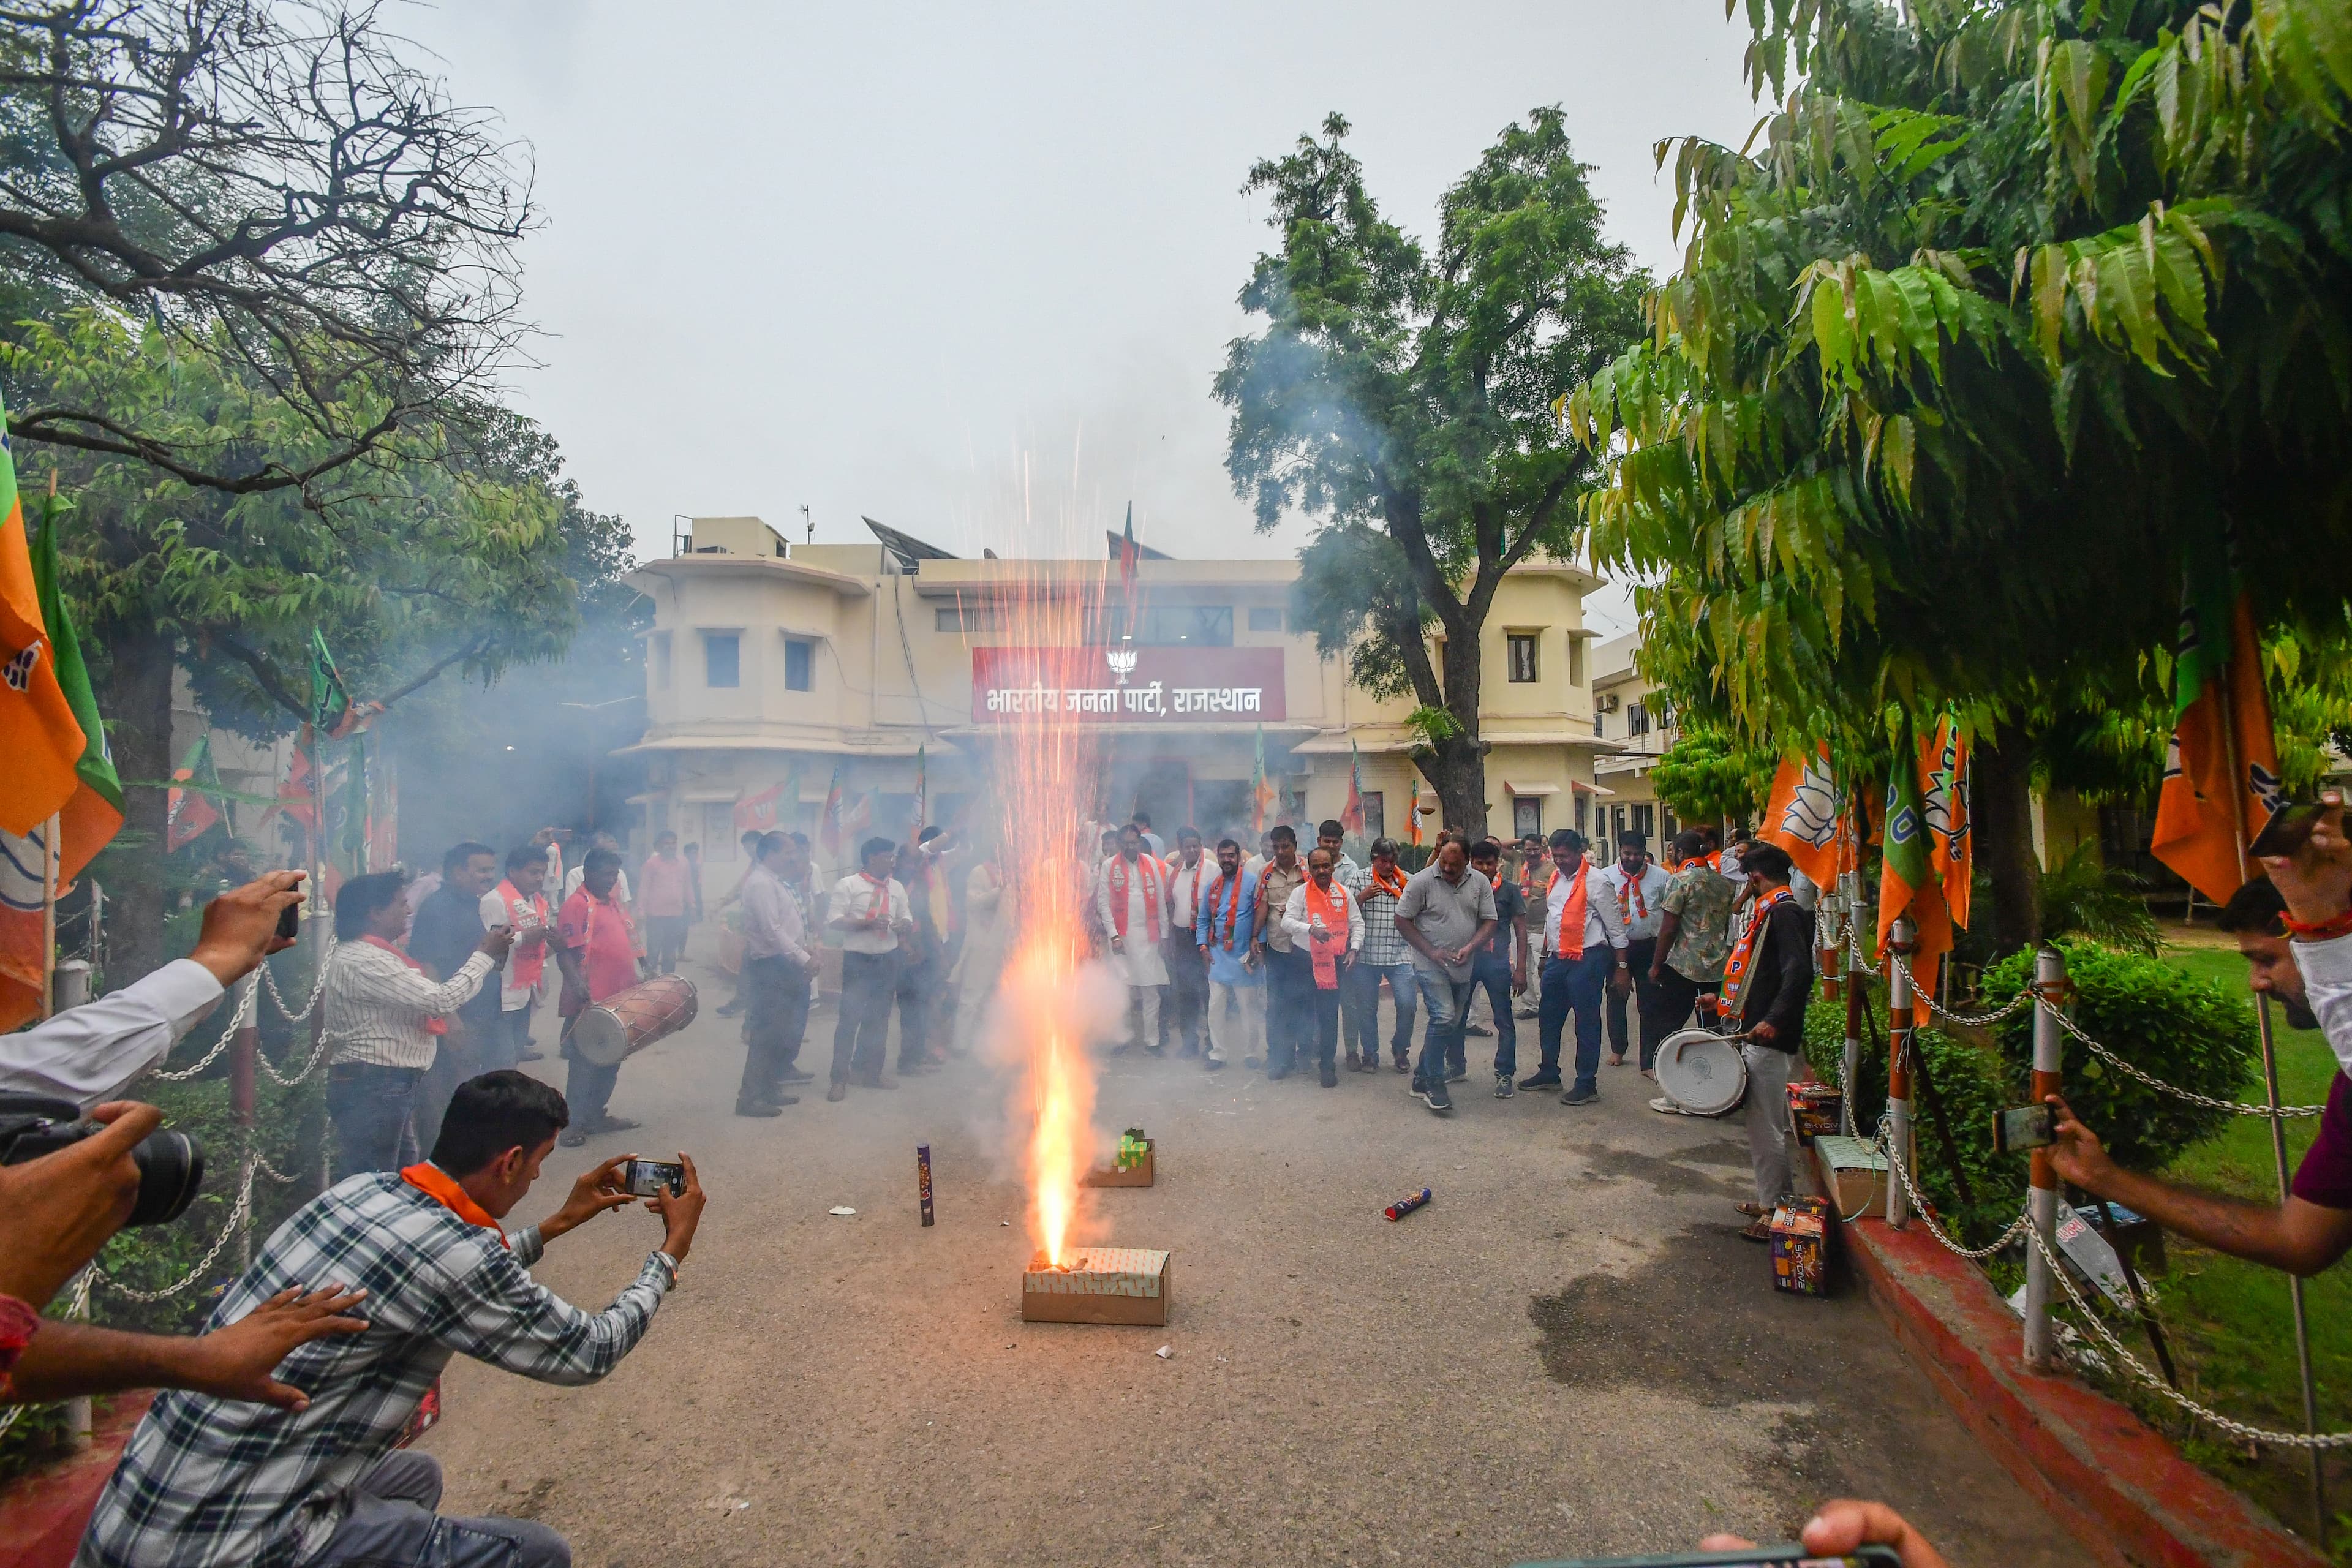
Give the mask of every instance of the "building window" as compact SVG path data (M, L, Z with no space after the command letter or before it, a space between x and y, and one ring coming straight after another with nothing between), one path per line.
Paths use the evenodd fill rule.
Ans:
M1569 639L1569 674L1570 686L1582 687L1585 683L1585 652L1584 640L1581 637L1571 635Z
M1593 733L1596 738L1606 738L1605 715L1596 709L1593 722Z
M1542 797L1515 797L1513 805L1513 833L1516 837L1541 837L1544 832L1542 818Z
M1365 791L1361 795L1365 835L1368 840L1387 836L1383 791Z
M1629 738L1648 734L1651 727L1650 717L1647 709L1642 701L1636 700L1627 705L1626 711L1627 734Z
M1247 610L1247 629L1253 632L1281 633L1285 628L1285 612L1279 607L1254 607Z
M655 633L651 639L651 660L653 683L656 689L667 690L671 683L671 661L672 634L667 631Z
M1591 802L1585 795L1578 794L1575 797L1575 829L1581 836L1589 837L1590 831L1589 823Z
M1612 850L1616 840L1621 839L1627 829L1626 806L1622 804L1610 808L1610 834Z
M1507 680L1513 683L1532 683L1538 681L1538 636L1532 633L1511 633L1507 635Z
M1643 836L1646 845L1654 847L1656 841L1654 831L1654 806L1650 804L1633 804L1630 808L1633 831Z
M939 633L995 633L1002 629L1001 610L993 605L961 605L938 607L935 611L935 627Z
M784 642L785 664L785 686L788 690L807 691L813 689L813 676L814 644L807 640L788 638Z
M1232 647L1234 638L1233 608L1228 605L1153 605L1144 610L1139 643L1153 646Z
M707 632L702 635L706 659L706 685L711 688L736 688L740 686L740 634L734 632Z

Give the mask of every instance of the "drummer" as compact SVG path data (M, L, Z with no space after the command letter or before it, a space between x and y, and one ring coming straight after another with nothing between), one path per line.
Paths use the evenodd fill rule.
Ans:
M558 961L563 978L560 1013L565 1022L562 1053L569 1062L565 1098L572 1120L559 1139L565 1147L580 1147L592 1134L628 1131L639 1125L635 1120L609 1116L606 1107L619 1071L619 1063L603 1067L584 1059L571 1041L572 1026L581 1014L637 983L636 940L631 919L615 895L623 864L617 850L601 846L589 851L580 868L581 881L564 900L557 919Z
M1788 853L1774 844L1747 845L1740 861L1754 913L1726 965L1724 1009L1739 1018L1748 1078L1747 1121L1756 1202L1737 1206L1753 1222L1740 1234L1748 1240L1769 1242L1771 1212L1780 1197L1792 1189L1792 1167L1788 1144L1787 1086L1801 1067L1803 1024L1814 976L1814 916L1797 902L1790 885L1793 864Z

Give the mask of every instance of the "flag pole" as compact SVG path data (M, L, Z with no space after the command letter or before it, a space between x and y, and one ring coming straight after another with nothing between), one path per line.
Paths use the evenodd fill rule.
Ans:
M2270 1131L2280 1201L2284 1204L2292 1189L2281 1109L2279 1077L2268 993L2256 994L2256 1010ZM2241 884L2249 879L2249 843L2245 813L2245 785L2241 769L2234 704L2235 669L2220 683L2222 728L2229 774L2232 835ZM2306 1434L2316 1435L2318 1424L2315 1379L2303 1278L2290 1270L2287 1275ZM2328 1522L2322 1449L2308 1449L2315 1539L2323 1552L2327 1550Z
M41 954L41 1013L44 1020L53 1016L56 1007L55 954L57 933L57 911L61 815L53 812L47 819L43 836L43 930Z

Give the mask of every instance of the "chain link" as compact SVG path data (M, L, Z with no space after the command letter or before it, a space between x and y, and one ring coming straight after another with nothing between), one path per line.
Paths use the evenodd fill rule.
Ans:
M101 1279L109 1291L135 1302L151 1303L169 1299L189 1289L207 1274L230 1240L250 1223L254 1179L259 1155L248 1152L242 1168L239 1192L227 1221L198 1263L181 1279L158 1290L148 1291L120 1284L110 1279Z
M290 1010L286 1005L271 963L265 960L260 968L272 1002L279 1015L289 1023L299 1023L309 1017L320 1002L327 978L326 963L338 946L330 922L319 955L316 982L310 998L299 1011Z
M1909 1199L1912 1214L1925 1224L1931 1237L1952 1254L1966 1259L1980 1262L2009 1247L2021 1230L2030 1229L2030 1211L2022 1214L1990 1245L1979 1248L1968 1248L1952 1238L1933 1215L1932 1208L1917 1191L1906 1163L1893 1149L1890 1122L1883 1117L1874 1145L1901 1183Z
M1931 1014L1952 1024L1967 1026L1985 1026L2000 1021L2036 1000L2036 994L2030 989L2021 991L2002 1007L1990 1013L1971 1016L1953 1012L1937 1004L1931 994L1918 984L1900 954L1890 952L1889 957L1895 967L1902 973L1911 990L1914 1001L1922 1005Z
M2091 1050L2102 1061L2147 1087L2204 1107L2241 1115L2289 1118L2319 1116L2325 1111L2325 1105L2283 1105L2274 1110L2267 1105L2215 1099L2174 1086L2155 1078L2124 1059L2084 1032L2063 1012L2052 1007L2051 1012L2063 1029Z
M248 976L239 992L237 1000L223 1034L201 1059L186 1068L170 1071L158 1069L150 1074L152 1078L165 1081L184 1081L194 1078L209 1067L232 1042L237 1033L254 1019L259 982L257 976Z

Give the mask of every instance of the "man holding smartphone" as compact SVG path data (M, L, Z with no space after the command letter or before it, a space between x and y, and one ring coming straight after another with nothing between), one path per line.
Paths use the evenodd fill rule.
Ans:
M177 1390L162 1395L138 1426L98 1504L76 1560L80 1568L202 1568L300 1563L306 1568L359 1568L359 1564L499 1563L516 1568L554 1568L572 1560L562 1538L536 1521L438 1517L441 1471L431 1457L395 1448L425 1392L457 1353L542 1382L577 1386L605 1377L643 1337L692 1245L705 1201L692 1162L681 1153L685 1189L646 1202L663 1224L663 1241L608 1308L593 1313L562 1300L529 1274L548 1241L634 1199L619 1186L624 1154L588 1170L555 1215L509 1236L499 1223L530 1190L569 1115L562 1095L527 1075L505 1069L468 1080L454 1095L430 1160L401 1170L349 1176L284 1222L215 1309L211 1326L235 1321L299 1283L334 1281L364 1292L365 1331L315 1340L285 1357L279 1375L310 1396L299 1411Z

